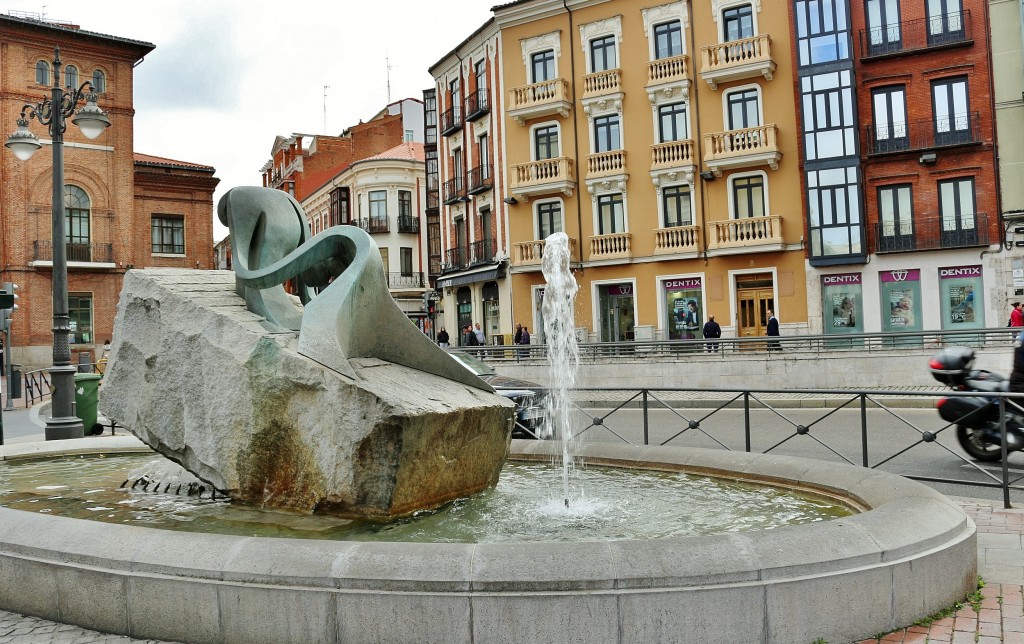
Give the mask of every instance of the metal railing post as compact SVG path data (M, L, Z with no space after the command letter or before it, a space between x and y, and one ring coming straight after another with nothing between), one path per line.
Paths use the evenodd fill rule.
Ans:
M750 391L743 391L744 409L744 420L745 442L745 451L749 453L752 451L751 431L750 418Z
M866 394L862 393L859 396L860 400L861 420L862 444L862 464L865 468L869 467L868 444L867 409L866 408Z
M1002 489L1003 493L1004 509L1009 509L1013 507L1010 500L1010 490L1008 464L1008 447L1007 440L1008 438L1006 420L1006 400L1004 395L1000 394L999 399L1000 433L1001 431L1001 455Z
M648 389L642 389L643 431L643 445L649 445L649 429L648 406Z

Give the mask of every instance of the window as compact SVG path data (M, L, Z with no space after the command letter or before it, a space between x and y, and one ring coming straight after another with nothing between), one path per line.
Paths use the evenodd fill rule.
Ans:
M400 265L401 275L407 277L413 275L413 249L410 247L400 247Z
M449 88L451 100L451 104L456 110L461 102L461 86L460 79L457 77L449 83Z
M852 75L850 71L845 70L801 77L802 114L805 137L805 154L807 160L828 159L846 156L856 156L857 125L854 115L855 100L852 85Z
M481 60L476 63L474 69L477 95L481 96L486 93L487 89L486 60Z
M728 42L754 37L752 8L749 4L726 9L722 12L723 32L723 41Z
M691 194L689 186L667 186L662 192L662 202L664 214L664 227L668 228L692 225Z
M558 130L557 126L550 126L538 127L534 132L534 156L535 160L543 160L555 158L559 156L559 151Z
M682 55L683 51L682 46L682 34L680 21L677 20L666 23L660 24L654 26L655 59L663 59Z
M65 212L65 238L67 246L67 261L91 262L90 243L90 218L91 200L82 188L66 184L64 188Z
M77 89L78 85L78 69L72 65L68 65L65 69L65 87L73 89Z
M752 88L733 92L726 95L729 127L730 130L738 130L760 126L758 91Z
M625 232L623 199L621 193L615 193L599 196L597 200L598 214L598 234L603 235L619 233Z
M371 219L383 219L387 217L387 206L386 202L387 196L387 191L369 191L369 215Z
M617 68L615 44L615 36L609 35L590 41L591 65L591 72L598 72L605 71Z
M932 82L932 91L934 114L935 145L948 145L971 141L968 86L966 77L956 77Z
M795 10L797 25L799 63L803 65L819 64L850 59L849 43L850 37L847 19L848 3L843 0L797 0Z
M41 60L36 63L35 72L36 84L43 85L50 85L50 66L48 62Z
M405 190L398 190L398 197L399 217L408 218L412 218L412 192Z
M686 103L674 103L660 106L658 111L659 115L659 132L660 142L678 141L688 139L687 126Z
M104 72L99 69L93 70L92 79L92 83L93 91L98 94L106 92L106 81Z
M732 185L733 189L733 219L740 219L765 216L765 206L764 179L762 175L753 175L734 178Z
M390 264L389 263L389 249L386 247L382 247L379 249L381 255L383 270L386 275L389 271Z
M555 69L554 50L545 50L531 55L532 83L538 83L554 79L555 77Z
M159 214L152 217L151 222L151 232L152 254L170 254L185 255L184 228L184 218L180 216Z
M594 151L598 153L621 149L619 123L619 116L616 114L594 118Z
M900 250L914 250L915 244L913 229L912 188L911 184L900 184L878 188L879 221L876 237L876 243L877 251L882 252Z
M809 228L811 247L811 257L815 259L828 259L864 255L858 171L857 166L822 170L812 170L806 172Z
M975 186L973 178L959 178L950 180L940 181L938 185L941 226L941 244L945 247L953 247L977 244L977 231L975 221Z
M461 148L458 148L453 151L452 163L453 161L453 171L455 182L455 186L458 191L463 190L464 186L465 169L464 167L463 152Z
M340 187L330 191L330 225L347 225L351 223L350 214L350 195L348 187Z
M539 239L543 240L555 232L561 232L563 228L561 206L560 202L555 201L553 202L542 202L537 204L538 229Z
M70 331L68 341L73 344L90 344L94 342L93 331L93 313L92 309L93 299L91 294L81 293L68 293L68 308Z
M958 42L964 39L965 35L964 30L961 0L927 0L928 45L939 45L951 42Z
M886 152L904 150L909 149L909 142L907 128L905 86L895 86L876 89L872 91L872 102L874 114L873 136L869 142L870 152Z
M413 142L415 134L413 130L409 130L404 130L403 142Z
M899 10L899 0L866 0L865 8L866 14L869 52L876 55L888 52L899 51L901 47L901 30Z

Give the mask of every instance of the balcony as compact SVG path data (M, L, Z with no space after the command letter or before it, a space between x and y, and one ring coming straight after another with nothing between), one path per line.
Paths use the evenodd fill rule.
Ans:
M778 163L782 156L777 144L777 127L774 123L751 128L715 133L704 134L705 155L704 162L717 178L721 175L723 170L769 165L774 170L778 170Z
M466 192L464 178L461 176L457 176L444 182L443 203L449 205L460 202L469 201Z
M907 123L895 123L883 126L870 125L865 127L867 155L878 155L925 150L954 146L978 144L982 143L981 134L981 118L979 112L940 119L924 119Z
M493 262L496 255L496 243L492 240L481 240L470 244L469 266L473 266Z
M409 289L424 288L426 285L424 278L423 273L419 272L411 273L402 273L388 272L387 277L388 289Z
M66 243L65 247L66 259L69 268L114 268L113 251L113 245L101 243ZM53 259L53 249L52 242L48 240L43 241L39 240L33 242L33 259L29 266L36 267L52 267Z
M388 217L371 217L369 218L364 218L359 221L359 225L362 229L371 234L378 233L388 233L390 230Z
M464 269L468 267L469 248L453 248L445 251L445 260L442 264L441 269L441 273L456 271Z
M973 36L973 28L970 11L962 11L929 18L906 21L859 31L860 60L865 60L903 55L923 50L971 45L974 41Z
M648 78L646 88L650 100L653 104L660 93L663 99L681 98L688 101L691 81L689 73L689 56L681 55L648 62Z
M782 216L754 217L713 222L709 224L710 239L708 245L708 251L720 251L715 254L728 254L750 252L765 252L783 249L782 226Z
M460 131L463 125L462 111L460 106L453 106L441 113L440 124L441 136L449 136Z
M701 76L715 91L719 83L763 76L767 81L772 79L776 64L771 58L770 39L768 33L757 36L701 48L702 62Z
M694 225L655 229L655 244L654 255L677 255L690 254L695 255L700 252L700 227Z
M544 249L546 245L546 240L534 240L526 242L518 242L513 245L513 250L516 266L534 266L539 267L542 263ZM570 258L576 257L577 247L577 240L574 238L569 238L570 252Z
M525 125L526 120L557 114L564 118L568 116L572 105L569 99L568 82L564 77L510 89L507 114L521 125Z
M397 219L398 233L418 234L420 230L420 221L418 217L410 215L399 215Z
M472 93L466 98L466 118L467 122L473 122L488 114L490 110L488 94L486 88Z
M668 182L678 182L680 178L687 183L692 183L695 170L695 162L693 157L694 147L694 142L688 139L655 144L651 146L652 157L651 164L651 175L656 186Z
M915 215L913 221L904 226L891 222L882 222L874 224L874 238L875 252L880 254L942 249L981 247L990 245L988 215L983 212L956 218L941 217L934 214Z
M513 164L510 169L510 191L517 197L525 200L534 195L561 193L571 197L576 185L574 177L574 164L572 159L565 157L555 158L519 164Z
M625 158L626 154L625 150L615 150L594 154L588 155L588 162L587 179L620 176L624 174L625 170Z
M613 104L616 110L621 110L623 94L621 83L622 69L612 69L584 75L584 91L580 100L586 113L590 114L594 109L601 110L609 110L609 103Z
M493 188L493 172L491 164L485 164L469 170L468 177L468 187L467 194L472 195L484 192Z
M631 247L631 233L615 233L611 234L594 236L590 238L590 261L628 259L632 258Z

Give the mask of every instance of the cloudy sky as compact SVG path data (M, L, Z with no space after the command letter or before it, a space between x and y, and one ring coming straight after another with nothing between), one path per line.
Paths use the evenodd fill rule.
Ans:
M157 46L135 70L135 151L213 166L221 182L214 202L231 186L261 184L260 168L269 158L275 136L294 132L335 134L372 116L388 103L388 61L390 65L390 100L412 97L422 100L422 90L433 85L427 69L489 19L494 0L337 0L333 2L305 0L125 0L44 0L47 4L9 0L2 11L31 12L46 19L71 22L86 30L149 42ZM220 240L227 231L215 220L214 239Z

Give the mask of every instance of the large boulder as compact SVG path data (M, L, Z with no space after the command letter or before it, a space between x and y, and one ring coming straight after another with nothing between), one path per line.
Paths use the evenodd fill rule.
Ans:
M277 327L246 309L245 301L235 293L235 275L227 271L148 269L128 271L121 294L109 363L100 392L100 410L152 447L235 500L254 505L355 516L397 516L432 507L494 486L507 455L515 407L500 395L375 358L350 359L356 378L347 377L296 352L298 333ZM387 328L351 329L352 333L389 333Z

